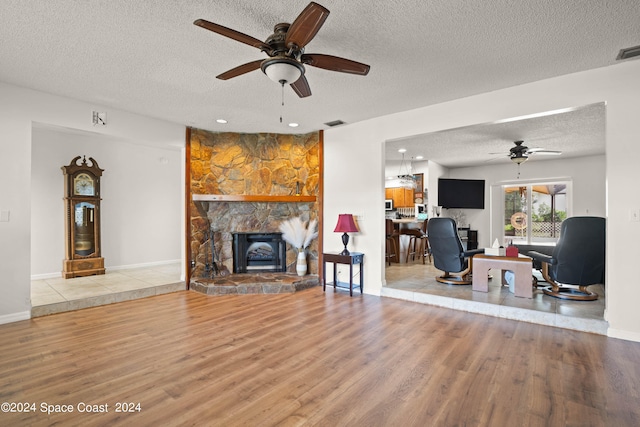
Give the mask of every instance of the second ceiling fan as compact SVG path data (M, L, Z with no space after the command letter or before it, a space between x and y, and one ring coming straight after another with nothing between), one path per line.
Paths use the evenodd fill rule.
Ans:
M218 79L227 80L255 70L260 69L272 80L284 85L289 84L299 97L306 97L311 95L310 87L305 75L305 64L327 70L360 75L366 75L369 71L369 65L347 59L329 55L312 53L308 54L304 53L305 46L313 39L329 15L329 10L312 1L292 23L280 23L275 25L273 34L264 41L223 26L201 19L196 20L193 24L237 41L257 48L268 55L267 59L253 61L233 68L217 76Z
M522 163L528 159L529 155L536 154L555 155L559 155L563 152L552 150L548 150L541 148L530 148L523 145L524 141L520 140L518 141L514 141L515 146L511 148L508 157L514 162L519 164Z

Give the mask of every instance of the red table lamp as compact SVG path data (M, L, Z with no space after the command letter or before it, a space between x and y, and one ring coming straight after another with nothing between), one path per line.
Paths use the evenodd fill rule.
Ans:
M338 222L333 232L343 232L342 241L344 245L344 249L341 253L341 255L351 255L347 248L349 240L349 235L346 233L353 232L357 232L358 230L353 218L352 214L339 214Z

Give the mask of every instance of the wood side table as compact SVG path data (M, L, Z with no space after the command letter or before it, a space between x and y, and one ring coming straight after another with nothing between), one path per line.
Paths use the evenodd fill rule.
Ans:
M353 265L359 265L359 273L360 279L359 283L361 295L363 291L363 262L364 253L352 252L348 255L345 255L333 253L323 253L323 293L326 289L327 284L326 265L328 263L333 263L333 283L329 283L329 285L333 284L335 292L337 287L349 289L350 296L353 296ZM349 283L338 282L337 277L337 269L336 264L342 264L349 265Z
M488 292L488 270L492 269L513 271L515 278L514 293L516 297L533 298L532 269L532 259L524 256L520 257L494 256L481 254L473 255L472 263L473 263L472 291Z

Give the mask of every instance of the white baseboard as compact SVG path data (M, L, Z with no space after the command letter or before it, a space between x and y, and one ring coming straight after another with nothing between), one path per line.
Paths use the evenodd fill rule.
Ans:
M23 312L13 313L5 315L0 316L0 324L12 323L18 321L27 320L31 318L31 312L29 311L25 311Z
M125 265L119 266L107 266L105 267L107 271L114 271L134 269L141 268L147 268L151 267L181 263L181 260L169 260L152 262L146 263ZM48 273L31 275L31 280L42 280L49 279L58 278L62 277L60 272L56 272L54 273Z
M60 278L62 277L61 272L56 272L58 273L48 273L32 275L31 276L30 280L32 281L37 280L43 280L47 279Z
M112 271L126 270L141 268L146 268L166 265L177 264L181 263L181 260L168 260L166 261L159 261L147 263L118 266L109 266L105 268Z
M607 334L609 337L621 339L629 341L640 342L640 333L632 332L628 331L609 328Z

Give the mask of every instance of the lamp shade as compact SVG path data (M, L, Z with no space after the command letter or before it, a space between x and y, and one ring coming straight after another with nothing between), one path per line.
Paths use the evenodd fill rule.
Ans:
M275 82L283 84L291 84L297 81L303 73L304 70L301 64L291 59L276 57L276 58L265 60L261 65L261 69L269 78Z
M524 154L520 153L516 154L512 154L510 157L512 161L518 164L520 164L524 162L528 159L528 156Z
M353 218L352 214L339 214L338 222L333 232L357 232L358 230Z

